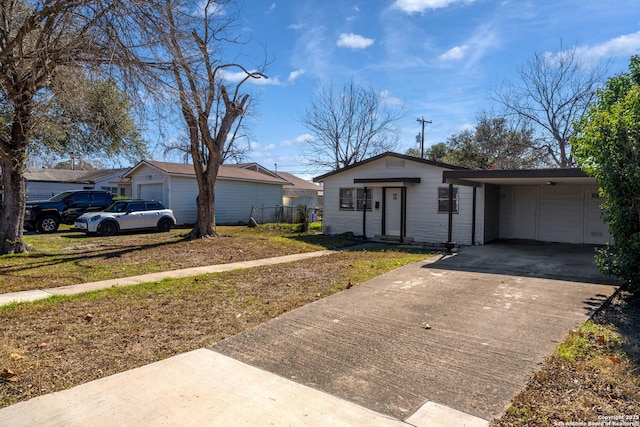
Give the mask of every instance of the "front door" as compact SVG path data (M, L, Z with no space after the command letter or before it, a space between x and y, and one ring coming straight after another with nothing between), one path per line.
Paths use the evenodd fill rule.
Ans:
M385 217L385 226L384 235L401 237L402 221L402 193L401 188L385 188L385 209L384 213Z
M537 240L537 225L538 203L538 189L534 187L515 187L514 190L512 223L513 229L513 238L518 239L522 239Z

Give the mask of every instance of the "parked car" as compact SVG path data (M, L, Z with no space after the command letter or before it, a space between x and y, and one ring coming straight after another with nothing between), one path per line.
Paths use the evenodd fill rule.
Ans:
M109 191L87 190L79 190L75 191L68 191L60 193L47 200L31 201L26 203L26 207L24 225L26 229L34 229L39 232L44 233L49 233L57 231L60 223L73 224L76 218L87 212L96 211L101 211L113 203L112 195Z
M164 232L168 232L175 225L176 221L173 211L164 207L161 203L156 201L136 200L124 200L115 202L101 212L93 212L84 214L75 220L75 229L90 234L96 233L105 236L110 236L122 231L153 229Z

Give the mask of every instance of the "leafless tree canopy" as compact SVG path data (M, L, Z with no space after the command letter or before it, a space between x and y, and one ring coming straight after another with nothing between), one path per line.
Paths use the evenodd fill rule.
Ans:
M86 77L106 80L115 84L130 97L138 97L141 106L163 98L176 100L185 121L200 191L198 202L199 221L204 225L197 228L196 236L215 235L213 209L215 180L229 134L235 122L246 110L248 96L239 92L240 87L247 79L265 77L259 72L251 71L232 61L223 61L223 44L241 41L230 29L239 16L231 1L223 0L199 2L176 0L0 0L0 170L2 174L3 199L0 208L0 254L26 251L23 239L23 225L26 196L23 173L30 146L34 141L34 114L40 102L53 95L52 84L58 76L71 69L80 70ZM233 69L242 73L240 80L225 84L226 72ZM105 138L104 143L114 142L109 138Z
M249 79L267 78L259 71L250 71L240 64L224 61L220 48L221 44L239 42L228 30L236 18L233 14L221 13L221 8L230 2L210 1L201 3L198 11L189 10L189 1L182 4L168 0L163 10L166 28L162 33L162 46L171 60L169 85L175 90L186 128L199 191L197 199L197 221L191 233L191 238L215 237L215 185L220 164L222 163L229 136L233 135L235 122L244 115L248 106L249 95L240 93L241 86ZM231 84L225 77L229 71L240 72L240 80Z
M544 150L558 167L571 167L575 164L571 153L570 138L575 132L573 124L585 113L587 106L593 99L606 74L605 67L588 64L580 59L575 48L554 54L536 53L519 71L519 82L505 82L500 89L493 94L493 98L505 107L507 114L517 115L528 121L536 131L536 147Z
M351 80L343 86L342 91L337 91L332 84L318 87L316 97L303 114L300 120L313 136L307 139L303 154L310 166L320 170L329 168L333 170L345 167L369 157L395 149L399 134L392 124L401 117L402 112L395 113L383 105L380 95L373 88L360 85Z

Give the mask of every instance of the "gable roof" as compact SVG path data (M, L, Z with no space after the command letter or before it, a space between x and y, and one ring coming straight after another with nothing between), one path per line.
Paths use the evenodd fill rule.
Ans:
M285 185L286 181L279 177L275 177L268 174L258 172L233 165L223 165L219 167L218 178L221 179L260 182ZM126 173L127 176L143 165L147 165L165 173L172 175L185 176L191 176L195 177L195 171L192 164L187 164L155 161L151 160L143 160Z
M365 165L368 163L373 162L385 157L391 157L421 163L427 165L438 167L451 170L470 170L467 168L431 160L423 159L407 155L391 152L386 152L381 154L364 160L351 165L325 174L314 178L313 182L319 182L330 176L341 173L345 171Z
M287 172L277 172L277 175L290 183L284 186L285 189L305 190L316 191L322 191L322 186L305 180Z
M52 182L75 183L94 183L95 181L103 178L121 176L128 170L128 168L116 169L103 169L91 171L52 169L42 168L40 169L28 169L24 175L25 180L33 182Z
M278 174L274 172L255 162L250 163L243 163L229 164L225 164L225 166L242 168L255 171L260 173L267 174L273 177L278 177Z

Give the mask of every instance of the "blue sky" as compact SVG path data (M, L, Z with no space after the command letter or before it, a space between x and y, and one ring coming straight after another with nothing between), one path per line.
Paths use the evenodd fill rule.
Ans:
M305 146L299 141L309 132L299 123L299 118L312 99L317 83L332 81L338 87L350 79L375 88L390 107L399 108L403 105L408 114L395 124L401 132L398 153L417 146L415 141L421 127L415 118L422 117L433 122L426 127L425 146L444 141L449 136L473 125L479 112L491 109L493 104L487 95L505 79L516 81L516 70L536 52L555 52L575 46L582 58L609 63L610 75L626 70L631 55L640 53L640 0L616 0L609 2L586 0L378 0L356 1L332 0L300 0L276 1L246 0L242 8L239 25L243 34L252 37L238 61L250 67L267 57L271 62L266 72L270 79L242 86L258 100L251 123L252 148L247 160L257 162L266 167L291 172L306 178L319 175L321 171L307 170L302 159Z

